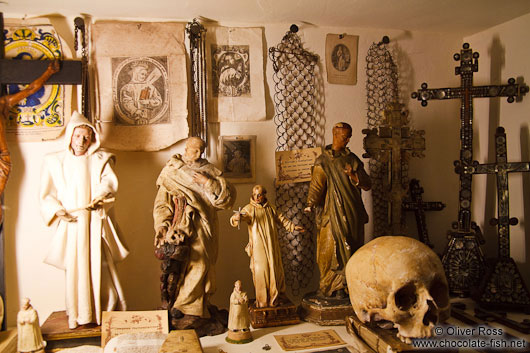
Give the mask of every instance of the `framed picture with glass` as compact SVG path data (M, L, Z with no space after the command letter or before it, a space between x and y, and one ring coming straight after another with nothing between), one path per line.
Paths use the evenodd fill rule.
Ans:
M255 153L256 135L237 135L235 136L219 136L219 149L218 154L220 158L220 166L224 176L231 182L236 183L251 183L255 182Z

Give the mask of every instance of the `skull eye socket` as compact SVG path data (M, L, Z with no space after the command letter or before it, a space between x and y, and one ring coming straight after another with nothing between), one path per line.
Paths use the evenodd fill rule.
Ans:
M402 287L396 292L395 297L395 303L398 309L405 311L409 310L412 306L416 304L417 298L415 285L411 282Z
M443 280L437 277L430 283L429 293L438 307L439 308L444 308L448 306L450 301L448 292L449 293L447 284Z

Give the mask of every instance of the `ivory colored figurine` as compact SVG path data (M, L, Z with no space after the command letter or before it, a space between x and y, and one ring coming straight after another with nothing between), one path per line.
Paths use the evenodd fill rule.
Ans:
M17 316L18 347L18 352L44 352L44 348L46 343L43 339L39 323L38 313L36 311L32 306L29 298L24 298L22 302L21 308Z
M317 221L318 228L317 243L317 261L320 273L319 294L327 297L348 298L345 290L346 284L344 272L346 264L353 253L364 244L364 224L368 222L368 216L365 210L361 195L361 189L368 191L371 187L371 181L364 169L362 161L346 147L352 135L352 129L349 124L342 122L336 124L333 128L333 141L331 145L326 146L323 152L317 159L313 168L311 181L308 194L307 205L304 211L309 213L316 207L323 207L322 215Z
M176 297L171 311L173 318L172 323L177 329L195 328L194 324L210 317L208 298L214 293L216 287L214 270L218 253L218 226L217 211L230 208L235 200L236 193L232 185L226 181L221 172L201 156L205 148L205 142L197 137L189 137L186 142L184 155L176 154L167 163L159 175L157 182L158 191L154 204L155 247L159 248L166 245L185 246L189 247L189 255L183 269L178 275L183 277L177 282Z
M304 228L296 225L276 211L275 207L268 202L266 195L267 191L262 185L256 185L253 189L253 193L249 203L242 210L231 217L230 222L233 227L238 227L241 221L248 222L249 242L245 249L250 258L250 267L252 272L254 285L256 292L256 300L255 304L256 308L273 307L278 306L282 297L286 291L284 272L282 262L276 225L278 221L287 231L292 232L295 230L303 232Z
M237 280L234 285L234 289L230 297L230 306L228 324L228 333L226 339L227 342L232 343L247 343L252 341L252 336L250 330L250 321L248 307L248 297L246 293L241 290L241 281Z
M113 204L118 185L118 181L113 169L115 156L99 149L100 141L98 133L85 117L75 111L66 127L64 151L50 154L45 157L41 180L40 200L42 216L48 226L54 224L58 227L44 262L66 271L66 312L68 316L68 326L72 329L80 325L95 322L101 325L101 311L126 310L126 305L122 289L116 271L115 263L122 260L128 255L128 251L119 239L108 213Z
M12 94L0 97L0 119L2 120L0 123L0 195L3 193L11 170L11 159L6 140L5 131L5 125L9 114L9 110L15 105L22 100L37 92L52 75L60 70L60 65L58 60L51 62L45 72L38 78L31 83L24 89ZM0 221L2 218L2 210L0 207Z

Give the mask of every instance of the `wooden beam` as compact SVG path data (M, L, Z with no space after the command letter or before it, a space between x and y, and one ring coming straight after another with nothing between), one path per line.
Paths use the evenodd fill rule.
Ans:
M7 84L28 84L40 76L46 69L50 62L50 60L22 60L0 59L0 83L4 85ZM62 84L77 85L82 83L82 61L67 60L61 62L61 70L50 78L46 84Z

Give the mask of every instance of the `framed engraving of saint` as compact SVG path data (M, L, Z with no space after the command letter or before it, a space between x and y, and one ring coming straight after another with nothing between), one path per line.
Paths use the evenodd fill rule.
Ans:
M255 182L255 147L256 135L248 135L244 136L219 136L219 149L218 154L221 161L221 169L226 179L234 183L251 183Z
M168 76L167 57L112 57L113 87L113 96L115 119L116 123L123 125L145 125L169 123Z

